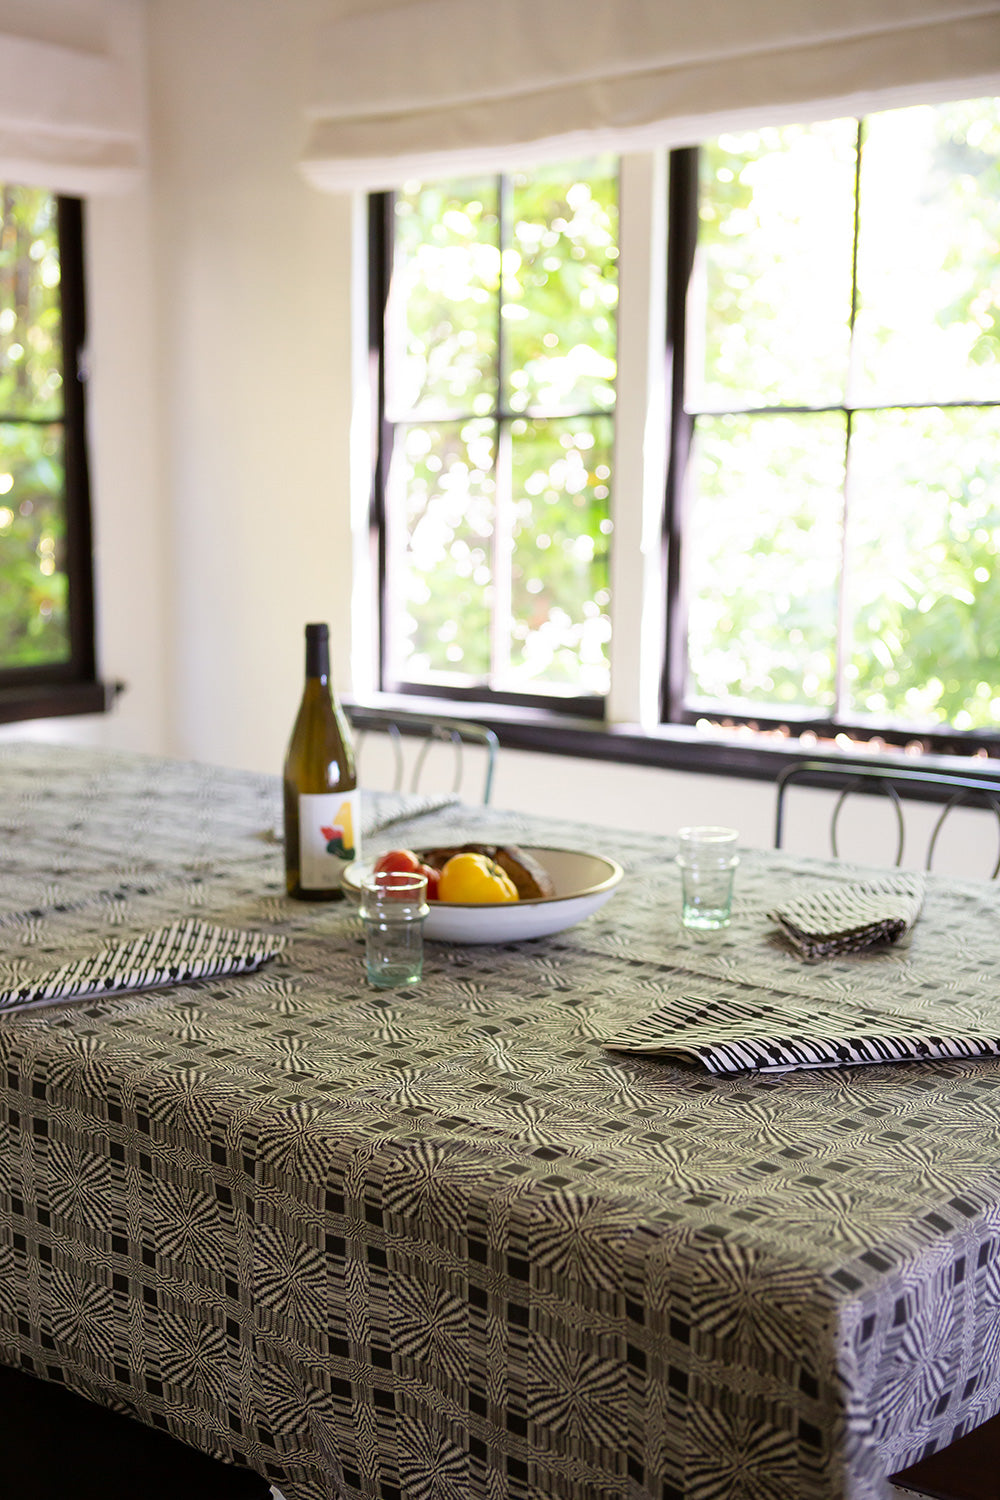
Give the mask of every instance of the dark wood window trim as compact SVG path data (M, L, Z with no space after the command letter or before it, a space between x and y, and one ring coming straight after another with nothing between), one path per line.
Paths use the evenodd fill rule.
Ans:
M852 765L921 767L973 778L997 772L998 746L989 759L972 758L968 750L927 750L917 759L900 744L883 750L843 749L830 745L768 740L746 731L734 738L715 737L692 725L664 725L648 731L634 725L608 725L602 721L513 706L448 703L436 697L415 698L386 694L364 702L344 698L351 721L358 729L383 730L392 722L405 729L405 715L470 718L494 730L504 748L583 759L623 766L644 766L686 773L716 775L771 782L795 760L828 761L832 769Z
M0 687L0 723L4 724L34 719L110 712L118 693L124 690L125 684L119 681L105 682L95 680L91 682L69 683L54 683L43 686Z
M104 683L98 677L96 660L92 523L86 433L86 317L83 254L83 204L78 198L57 198L63 359L63 408L66 526L66 560L69 600L69 658L61 663L0 669L0 724L45 717L108 712L124 683Z

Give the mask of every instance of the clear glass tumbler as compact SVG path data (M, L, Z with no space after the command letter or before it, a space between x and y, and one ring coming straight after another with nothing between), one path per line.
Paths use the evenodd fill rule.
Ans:
M392 988L419 983L423 974L423 923L429 911L426 899L427 884L425 875L392 871L373 873L362 878L360 912L364 927L366 943L366 969L369 982L377 988Z
M739 858L735 851L738 830L715 826L695 826L680 829L677 862L681 869L682 899L682 921L685 927L700 930L717 930L727 926L731 918L734 877Z

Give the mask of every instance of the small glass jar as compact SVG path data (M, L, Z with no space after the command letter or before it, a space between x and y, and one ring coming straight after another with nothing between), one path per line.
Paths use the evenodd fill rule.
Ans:
M686 928L707 931L717 930L728 926L731 916L735 870L740 860L735 850L738 833L736 829L714 826L694 826L680 829L677 861L681 871L682 922Z
M426 899L427 883L424 874L391 871L370 873L360 880L360 912L365 932L367 978L376 988L394 988L418 983L422 977L423 959L423 923L429 911Z

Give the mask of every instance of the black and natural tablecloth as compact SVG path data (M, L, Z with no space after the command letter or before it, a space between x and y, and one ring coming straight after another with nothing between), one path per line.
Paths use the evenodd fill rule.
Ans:
M466 834L611 851L627 870L621 889L601 913L562 935L506 947L429 947L423 986L381 994L365 985L361 938L351 907L295 904L283 896L276 779L147 757L12 743L0 748L0 947L7 980L57 966L99 944L185 917L285 937L285 949L256 972L141 994L64 1003L0 1017L0 1357L262 1473L295 1500L877 1500L888 1474L1000 1409L1000 1061L984 1057L717 1078L682 1063L611 1053L601 1044L686 993L702 1004L757 996L834 1016L857 1004L886 1014L983 1025L1000 1005L999 895L987 884L930 878L922 916L904 945L803 966L765 917L780 901L859 871L744 850L732 928L706 940L683 933L670 839L453 807L382 836L391 843L456 842Z

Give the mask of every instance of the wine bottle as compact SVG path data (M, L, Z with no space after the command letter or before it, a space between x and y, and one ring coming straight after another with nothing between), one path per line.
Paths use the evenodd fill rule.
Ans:
M286 887L289 895L301 900L328 901L342 899L341 877L347 864L360 854L360 794L358 790L350 727L332 689L330 679L328 625L308 624L305 628L306 649L305 686L286 755L283 774Z

